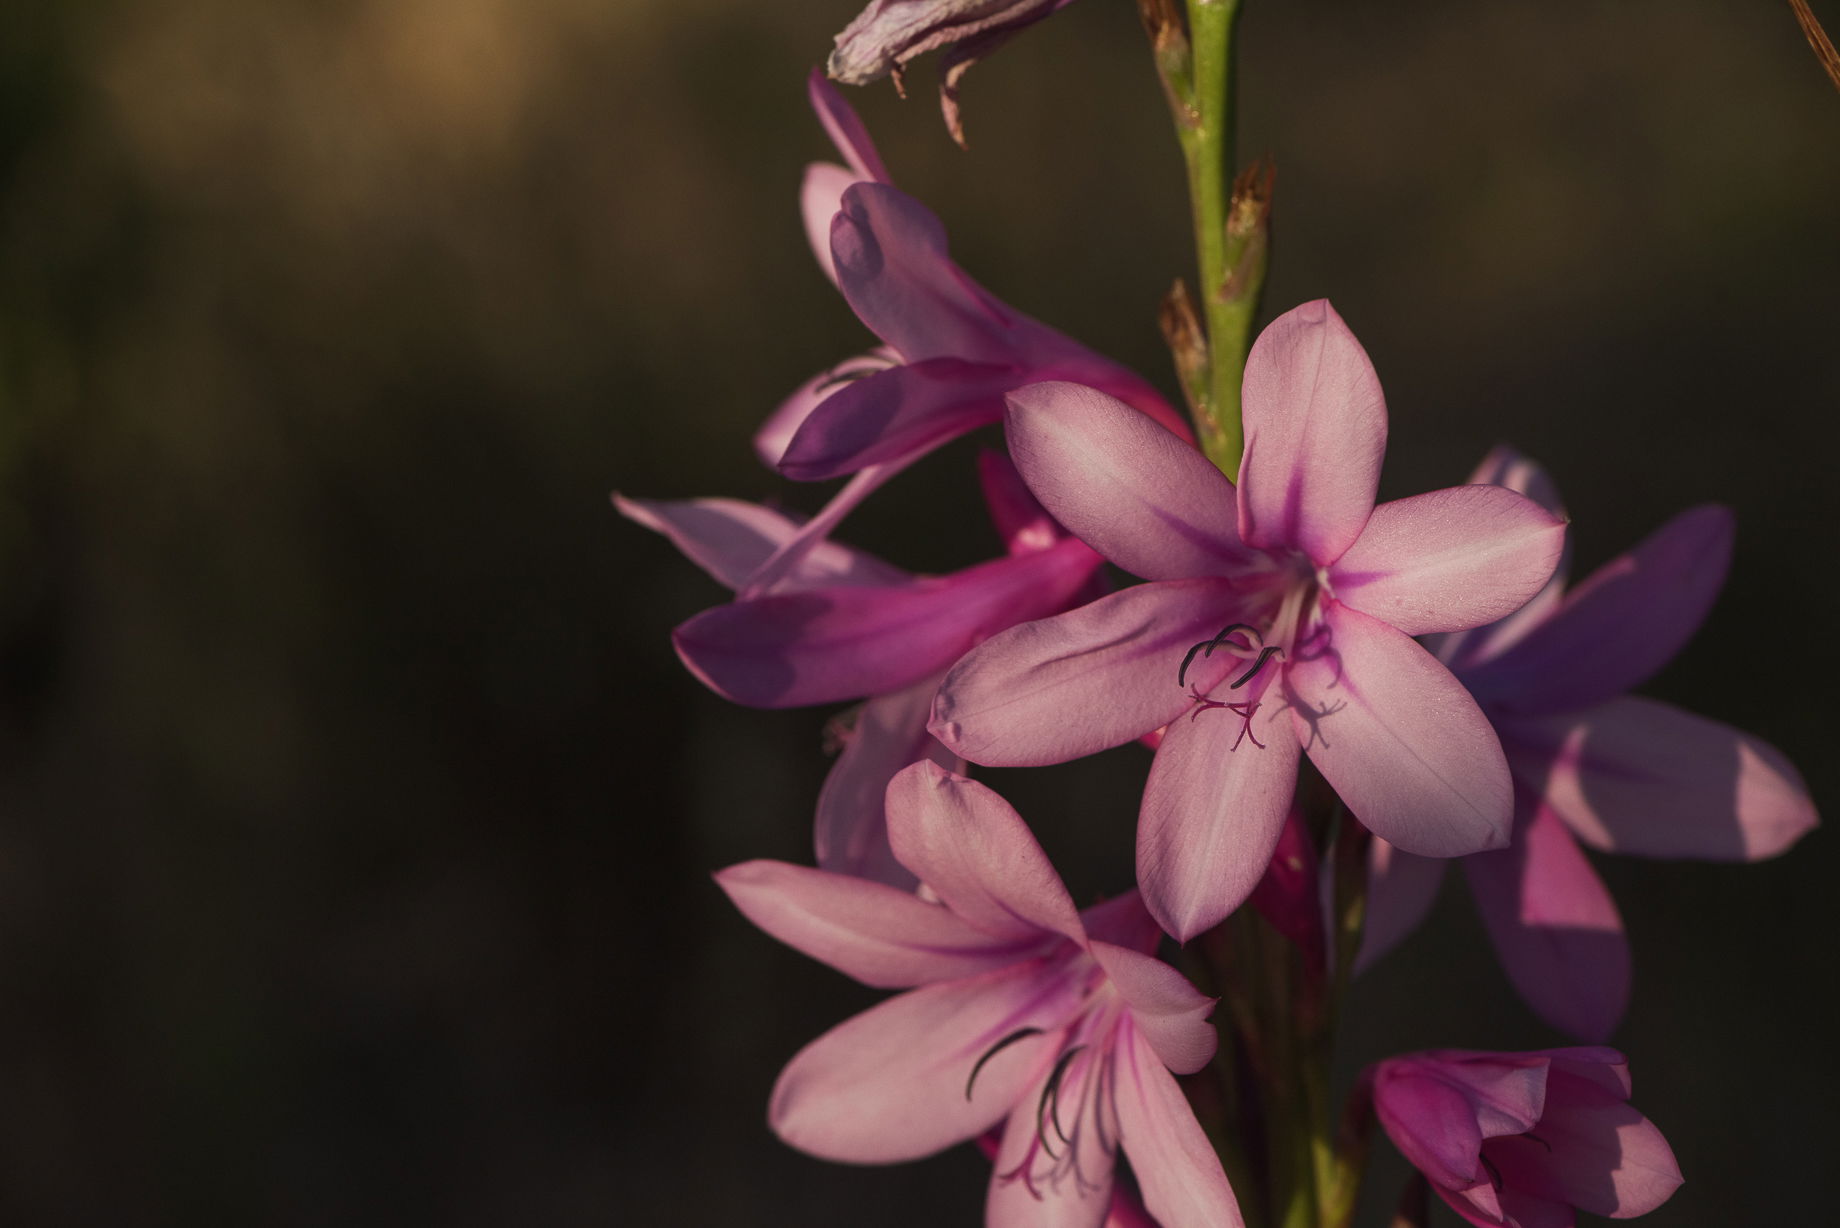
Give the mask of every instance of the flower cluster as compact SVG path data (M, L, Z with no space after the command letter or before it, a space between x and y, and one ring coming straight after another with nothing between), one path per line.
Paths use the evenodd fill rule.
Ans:
M1287 1099L1327 1073L1293 1064L1325 1053L1338 989L1422 922L1446 860L1461 859L1509 979L1543 1020L1588 1043L1608 1038L1627 1000L1629 953L1615 907L1579 845L1647 856L1751 860L1781 853L1816 822L1805 788L1781 753L1742 732L1629 694L1686 644L1718 593L1732 541L1729 511L1698 507L1568 590L1568 524L1550 481L1532 460L1498 449L1464 485L1376 503L1389 418L1374 364L1326 300L1278 314L1245 353L1239 398L1244 452L1225 465L1145 379L998 301L951 260L940 220L895 186L856 114L814 73L810 98L844 163L813 165L803 183L803 217L819 265L879 344L807 382L770 416L755 440L761 460L793 480L849 479L811 519L733 500L615 501L627 517L666 536L735 596L679 625L673 643L690 673L725 698L761 709L860 702L816 805L813 867L752 860L717 873L740 912L772 936L870 986L903 992L817 1038L787 1064L771 1097L770 1125L791 1146L837 1161L888 1164L977 1140L991 1157L989 1224L1233 1226L1307 1204L1322 1225L1345 1224L1361 1146L1305 1177L1284 1166L1292 1129L1329 1148L1320 1105L1294 1112ZM1572 1223L1573 1209L1626 1217L1658 1206L1681 1181L1662 1134L1630 1105L1622 1055L1595 1047L1524 1053L1434 1051L1380 1061L1356 1089L1355 1135L1376 1120L1434 1190L1471 1223L1539 1228ZM1138 740L1152 747L1137 817L1135 883L1080 912L1022 818L970 769L1054 765ZM945 575L916 575L833 539L854 506L948 440L1000 423L1006 447L980 457L983 492L1006 553ZM948 93L963 65L1059 4L877 0L839 39L833 73L867 81L934 47L949 46ZM1276 998L1232 952L1275 936L1292 961ZM1231 1188L1226 1173L1249 1154L1274 1156L1271 1173ZM1181 943L1208 993L1158 955ZM1116 588L1105 562L1142 581Z

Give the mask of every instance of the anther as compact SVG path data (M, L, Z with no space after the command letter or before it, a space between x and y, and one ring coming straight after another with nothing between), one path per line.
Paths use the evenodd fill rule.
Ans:
M1045 1134L1047 1125L1051 1120L1055 1132L1065 1144L1071 1145L1071 1141L1064 1132L1058 1121L1058 1095L1061 1082L1072 1060L1085 1046L1076 1044L1061 1055L1044 1086L1037 1108L1037 1136L1044 1150L1050 1158L1059 1159L1052 1149Z
M1035 1027L1024 1027L1005 1036L984 1052L972 1068L965 1087L965 1098L969 1101L972 1097L975 1080L984 1066L999 1053L1015 1043L1034 1035L1042 1034L1042 1029Z
M1219 647L1232 633L1243 630L1247 632L1256 640L1262 643L1262 636L1256 628L1248 624L1234 622L1221 630L1212 640L1199 642L1189 649L1178 671L1178 686L1186 686L1186 672L1199 652L1203 657L1210 657L1215 648Z
M1231 683L1229 689L1238 689L1246 684L1262 670L1273 655L1282 653L1281 646L1271 645L1263 648L1253 665L1237 679Z

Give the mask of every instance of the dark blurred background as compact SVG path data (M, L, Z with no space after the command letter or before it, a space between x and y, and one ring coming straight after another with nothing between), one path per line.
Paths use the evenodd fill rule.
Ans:
M723 594L662 541L614 516L607 493L819 501L756 466L747 434L783 392L867 340L805 251L795 201L803 163L828 154L802 89L856 0L770 5L728 0L7 0L0 22L0 1219L16 1224L901 1225L977 1223L985 1166L970 1149L892 1171L829 1167L780 1147L763 1125L770 1081L803 1042L878 996L770 942L731 911L707 873L751 856L806 860L826 712L744 712L705 693L674 662L667 629ZM1279 166L1271 311L1329 295L1377 361L1393 413L1386 495L1452 484L1501 439L1546 460L1569 498L1585 568L1699 500L1738 509L1739 556L1712 624L1649 691L1758 732L1794 757L1820 800L1834 797L1835 446L1840 440L1840 104L1782 3L1642 0L1573 4L1251 2L1242 28L1244 147ZM855 94L899 182L943 214L960 261L997 293L1173 387L1153 321L1158 295L1191 264L1180 162L1130 3L1084 0L973 71L964 91L971 152L947 142L922 69L905 104L886 85ZM1784 860L1751 868L1600 859L1637 950L1636 1001L1618 1041L1633 1057L1639 1104L1668 1131L1689 1181L1655 1226L1816 1223L1836 1151L1832 836L1818 832ZM1345 1065L1428 1044L1512 1048L1559 1043L1513 1000L1455 880L1429 930L1358 988ZM1061 769L988 774L1032 819L1081 899L1126 887L1142 755L1132 748ZM991 550L963 445L903 477L850 521L845 536L917 570L962 566Z

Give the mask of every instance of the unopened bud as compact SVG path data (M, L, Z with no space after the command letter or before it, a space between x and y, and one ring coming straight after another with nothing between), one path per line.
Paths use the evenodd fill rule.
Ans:
M1159 305L1158 322L1171 354L1185 396L1192 410L1199 414L1205 395L1208 367L1207 344L1194 297L1184 281L1178 278Z

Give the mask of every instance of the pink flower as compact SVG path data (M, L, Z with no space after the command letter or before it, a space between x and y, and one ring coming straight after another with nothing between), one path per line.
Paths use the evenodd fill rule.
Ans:
M1213 1056L1217 1038L1205 1019L1214 1003L1153 955L1157 933L1133 894L1079 912L1023 820L993 791L925 762L898 773L887 790L888 830L895 856L926 886L920 896L873 882L777 862L751 861L719 872L717 881L746 916L780 940L874 987L909 989L821 1036L796 1055L776 1083L768 1115L773 1129L788 1143L815 1156L852 1163L891 1163L917 1158L977 1137L1006 1120L987 1198L989 1225L1099 1225L1111 1207L1115 1153L1127 1152L1149 1212L1166 1228L1238 1225L1241 1221L1222 1168L1172 1075L1200 1070Z
M1002 417L1004 393L1032 382L1062 378L1105 389L1187 438L1188 426L1152 387L1135 374L999 301L950 260L942 223L919 202L888 184L887 173L856 116L829 85L814 76L810 84L813 104L849 166L818 164L808 170L802 199L806 225L821 262L857 315L883 344L816 376L776 410L755 439L761 458L793 479L814 481L854 474L841 493L759 573L767 583L792 566L809 541L827 534L875 488L934 448Z
M1722 584L1731 553L1732 520L1726 508L1705 506L1687 510L1567 592L1563 570L1522 610L1494 625L1445 637L1430 645L1470 690L1499 733L1516 785L1516 823L1509 848L1466 858L1463 864L1493 943L1517 991L1543 1019L1578 1039L1601 1041L1614 1030L1628 1001L1629 951L1616 905L1578 845L1645 856L1752 861L1778 855L1816 824L1816 811L1796 770L1777 749L1745 733L1668 705L1627 695L1674 656L1703 621ZM1434 896L1443 868L1378 844L1364 962L1370 962L1418 924ZM1536 463L1499 448L1472 477L1522 490L1558 512L1558 492Z
M831 77L848 84L863 85L895 73L898 85L900 72L910 60L941 47L948 48L941 66L941 103L949 130L961 146L964 142L956 98L958 82L971 65L990 54L1020 30L1064 7L1071 0L874 0L837 38L827 66Z
M1066 608L1090 593L1100 558L1053 523L1029 494L1005 456L989 451L980 458L986 499L1009 550L1007 556L943 577L915 577L862 552L822 538L809 539L791 571L762 586L758 569L806 529L772 509L733 500L644 501L615 496L615 504L626 517L663 534L722 584L751 596L705 611L678 627L672 636L680 656L697 677L726 698L754 706L783 707L868 698L842 737L844 745L819 797L814 832L819 865L909 887L914 880L891 856L882 820L883 791L894 772L924 757L957 769L964 765L926 732L932 698L943 670L989 632Z
M1617 1219L1646 1214L1667 1200L1682 1182L1674 1156L1658 1129L1627 1103L1631 1085L1623 1055L1607 1048L1574 1048L1520 1053L1432 1051L1383 1060L1370 1070L1375 1111L1389 1138L1453 1209L1470 1223L1495 1228L1572 1228L1575 1209Z
M1244 383L1246 449L1237 487L1187 443L1102 393L1068 384L1037 384L1010 397L1009 445L1026 482L1054 517L1116 564L1150 581L1057 617L1016 627L984 642L949 672L934 706L934 735L972 763L1024 766L1060 762L1123 743L1167 724L1146 788L1138 833L1138 877L1151 913L1182 941L1215 924L1249 894L1270 863L1305 751L1351 809L1371 828L1414 853L1448 857L1506 843L1511 809L1509 774L1495 733L1462 686L1412 636L1485 624L1521 606L1549 577L1564 539L1560 519L1519 494L1496 487L1467 485L1374 506L1387 422L1379 384L1364 351L1326 301L1291 310L1267 328L1251 350Z

